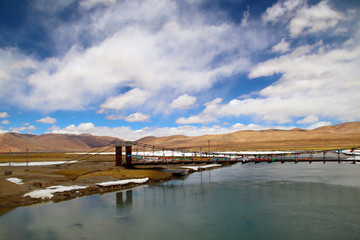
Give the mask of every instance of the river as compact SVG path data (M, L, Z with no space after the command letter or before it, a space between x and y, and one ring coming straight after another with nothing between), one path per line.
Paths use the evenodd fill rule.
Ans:
M159 184L140 186L131 190L83 197L68 201L16 208L0 217L0 239L113 239L227 239L359 239L360 227L360 165L329 163L300 163L296 164L288 163L282 164L278 163L240 164L195 173L183 179L178 179Z

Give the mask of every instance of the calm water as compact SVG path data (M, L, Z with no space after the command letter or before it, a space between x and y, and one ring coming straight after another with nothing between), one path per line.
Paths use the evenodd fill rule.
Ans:
M342 164L303 163L295 164L239 164L228 167L193 174L182 180L176 180L161 184L140 187L127 191L91 196L54 204L45 204L34 206L17 208L0 217L0 239L168 239L318 239L360 239L360 165Z

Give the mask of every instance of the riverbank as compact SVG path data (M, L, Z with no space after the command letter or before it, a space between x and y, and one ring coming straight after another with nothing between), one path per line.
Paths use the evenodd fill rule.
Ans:
M173 166L169 167L165 166L154 168L150 166L143 166L132 169L128 169L123 167L114 167L114 162L83 161L66 164L35 166L28 167L24 166L12 166L0 167L0 209L11 208L46 202L57 202L93 194L98 194L132 188L140 184L147 184L168 181L177 177L179 172L186 173L198 170L190 166L185 171L184 166ZM222 165L212 166L217 167Z

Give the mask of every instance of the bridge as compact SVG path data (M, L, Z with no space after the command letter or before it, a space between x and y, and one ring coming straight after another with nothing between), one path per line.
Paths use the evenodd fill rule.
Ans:
M284 163L288 162L297 164L298 163L304 163L321 162L325 163L330 162L335 162L339 163L346 162L355 164L360 161L360 157L355 149L359 147L353 147L345 154L345 149L318 150L314 151L273 151L251 152L247 151L235 152L210 152L194 151L172 148L166 148L134 141L118 141L115 145L115 165L118 166L133 167L139 165L192 164L209 164L220 163L225 164L240 163L244 164L249 163L268 163L268 164L277 162ZM123 148L125 148L125 159L123 159ZM139 148L143 150L139 152Z

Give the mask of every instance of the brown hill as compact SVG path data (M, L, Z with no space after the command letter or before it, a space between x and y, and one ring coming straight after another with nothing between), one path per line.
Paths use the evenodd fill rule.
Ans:
M287 130L278 130L274 129L257 131L240 131L228 134L214 135L209 135L194 137L189 137L180 135L165 137L146 137L138 140L138 142L169 148L179 148L197 150L207 151L210 142L210 151L241 150L251 150L255 149L262 150L300 149L313 149L346 148L360 145L360 122L351 122L335 125L322 127L312 130L297 129Z
M110 144L115 142L121 139L110 137L104 137L94 136L86 134L79 135L63 134L49 134L37 135L25 134L13 133L12 132L8 133L0 134L0 152L8 152L9 150L13 152L24 151L28 150L33 152L38 151L86 151L90 150L94 148L99 148Z
M278 130L274 129L255 131L240 131L228 134L208 135L192 137L180 135L175 135L167 137L146 137L136 141L139 142L154 145L158 147L197 150L207 151L210 142L210 151L252 150L271 150L294 149L314 149L337 148L346 148L360 145L360 122L352 122L335 125L322 127L312 130L297 129L287 130ZM87 134L78 135L62 134L51 134L37 135L13 133L0 134L0 152L15 151L26 151L27 147L31 151L89 151L98 148L105 150L108 145L122 139L111 137L104 137L94 136Z

